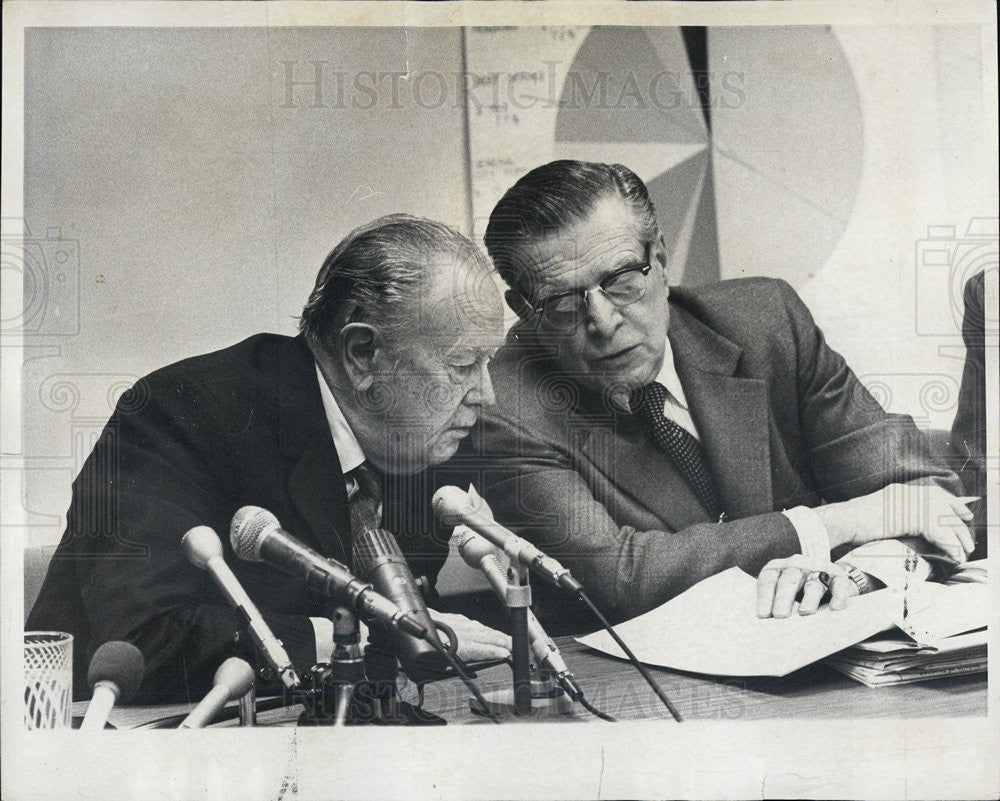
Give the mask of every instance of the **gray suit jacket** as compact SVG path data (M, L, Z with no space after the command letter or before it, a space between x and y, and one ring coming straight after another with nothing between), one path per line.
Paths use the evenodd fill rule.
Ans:
M541 341L517 325L490 367L497 400L451 466L463 465L491 505L496 518L565 563L608 616L620 620L647 611L714 573L736 565L755 575L769 559L798 553L798 537L781 509L839 501L871 492L893 482L927 478L955 489L955 476L946 468L932 463L923 436L908 417L888 414L860 383L839 354L829 348L804 304L785 281L755 278L727 281L695 289L672 288L669 335L677 370L724 503L726 522L711 520L670 460L646 437L633 418L556 368ZM585 618L534 582L540 614L560 630L594 626Z

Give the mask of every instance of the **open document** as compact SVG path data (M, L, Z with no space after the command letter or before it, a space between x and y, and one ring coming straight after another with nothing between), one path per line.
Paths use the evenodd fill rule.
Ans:
M850 599L846 609L834 611L825 606L812 616L793 615L786 619L756 617L756 579L735 567L707 579L652 611L614 627L643 663L686 671L727 676L782 676L845 649L882 632L904 630L909 635L936 640L986 625L990 605L984 583L955 586L922 584L905 588L887 588ZM617 657L625 657L606 632L597 632L577 639L585 645ZM965 596L952 604L945 593L962 590ZM953 615L938 612L948 606L955 611ZM970 596L981 592L982 598Z

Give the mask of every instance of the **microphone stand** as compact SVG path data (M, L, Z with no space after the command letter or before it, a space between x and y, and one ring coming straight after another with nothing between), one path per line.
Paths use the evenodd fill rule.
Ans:
M239 724L242 727L249 727L256 726L257 721L256 714L256 681L247 693L240 697L238 706Z
M510 613L512 644L512 659L514 710L515 716L529 716L532 711L532 697L529 638L527 612L531 605L531 594L528 568L518 562L512 562L508 575L508 583L506 598Z
M371 723L371 716L361 709L355 701L355 687L365 680L363 659L360 650L360 627L356 615L345 607L338 607L333 615L334 631L334 649L330 664L314 668L310 675L312 690L304 694L305 708L299 718L298 725L317 726L341 726Z
M257 725L256 708L256 688L258 680L268 678L268 669L262 666L262 661L260 651L255 642L252 665L255 677L255 681L248 692L239 698L238 707L238 718L240 727L251 727ZM253 642L248 625L245 624L234 632L234 641L239 642L244 636Z
M369 641L365 648L364 664L367 681L356 692L362 702L366 701L371 705L373 716L371 722L377 725L399 725L408 726L431 725L446 725L445 719L400 699L396 683L400 671L398 642L392 633L377 625L369 627Z
M470 707L476 714L484 714L488 711L513 713L517 716L555 715L568 716L576 714L572 700L567 696L552 674L541 665L535 665L531 649L528 621L528 612L532 603L529 568L513 559L508 570L505 597L511 624L513 689L509 690L499 690L483 693L489 706L487 710L482 708L475 699L470 699Z
M360 628L357 616L348 608L338 607L334 614L334 648L330 665L317 665L307 674L312 687L301 694L305 708L299 717L299 725L321 726L396 725L444 725L446 721L438 716L400 700L396 688L396 679L399 672L397 649L393 636L376 623L370 630L373 642L366 646L363 657L360 648Z

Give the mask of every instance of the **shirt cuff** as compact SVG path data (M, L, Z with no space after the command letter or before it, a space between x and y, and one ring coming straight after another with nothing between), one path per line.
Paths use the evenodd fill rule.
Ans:
M803 505L781 511L792 524L799 540L801 554L808 558L826 562L830 562L830 548L828 532L826 526L814 509Z
M313 627L316 649L316 657L315 664L326 663L330 663L332 658L334 645L333 640L334 629L332 620L321 617L310 617L309 619Z
M881 540L867 543L845 554L838 562L849 564L880 581L888 587L901 588L914 581L922 582L928 579L932 571L930 562L904 543L897 540Z

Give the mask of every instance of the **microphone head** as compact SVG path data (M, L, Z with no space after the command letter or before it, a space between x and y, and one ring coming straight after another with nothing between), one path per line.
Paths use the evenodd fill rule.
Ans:
M183 537L181 541L181 547L187 559L198 568L205 569L209 560L213 557L223 555L221 540L213 529L207 526L198 526L189 530Z
M447 525L457 525L463 523L463 514L473 510L467 492L456 486L445 486L438 489L434 494L432 500L432 508L436 517L443 523Z
M465 526L458 526L451 539L455 543L459 554L468 565L475 569L479 569L481 561L485 557L496 554L497 550L494 545L484 538Z
M244 660L237 657L230 657L223 662L217 670L214 676L214 685L227 687L230 699L243 696L252 688L255 678L253 668Z
M239 509L233 517L230 530L230 543L235 553L241 560L261 562L260 548L264 532L271 527L281 527L278 519L270 512L260 507L247 505Z
M87 678L88 683L92 691L99 680L111 682L119 688L119 701L124 702L130 699L138 688L144 673L144 659L138 648L131 643L120 641L109 641L101 645L95 652L90 662Z
M354 538L352 556L354 571L362 578L369 580L367 576L369 572L387 559L407 563L396 539L392 533L377 527L360 529L358 535Z

